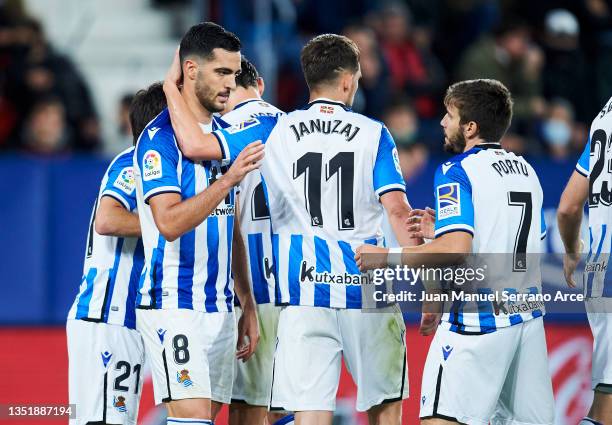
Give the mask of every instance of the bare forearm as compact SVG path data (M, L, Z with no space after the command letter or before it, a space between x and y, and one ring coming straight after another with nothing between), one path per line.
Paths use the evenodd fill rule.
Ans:
M437 267L455 265L463 261L466 256L470 254L472 237L468 233L462 232L452 232L430 242L430 243L417 246L404 247L402 251L402 264L411 267L418 267L422 266L429 267Z
M246 307L255 305L252 290L249 283L248 276L248 265L246 259L246 252L243 239L239 227L239 223L235 221L234 228L232 254L232 270L234 277L235 292L243 309Z
M583 213L582 208L578 208L573 214L565 212L559 211L557 217L559 232L567 253L575 253L579 249L580 231Z
M222 159L222 155L221 150L214 136L202 132L194 115L183 98L178 88L175 84L166 81L163 86L166 97L172 124L180 148L184 155L193 160L218 160Z
M138 214L130 212L113 199L106 199L103 197L96 213L95 224L95 229L97 233L108 236L125 237L141 237L141 232Z
M407 204L405 208L401 208L401 211L397 211L393 213L389 212L388 214L388 218L393 231L400 246L416 246L424 243L423 238L413 238L408 231L406 224L411 210Z
M160 231L168 241L172 241L192 230L204 221L222 201L227 195L233 186L226 178L222 177L205 190L193 197L185 200L179 200L175 204L153 211L155 221Z

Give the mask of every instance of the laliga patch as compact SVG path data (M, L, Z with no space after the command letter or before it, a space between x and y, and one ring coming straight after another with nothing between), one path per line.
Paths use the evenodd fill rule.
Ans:
M162 169L161 155L157 151L153 150L149 150L144 154L142 166L142 170L143 180L147 181L160 178L163 176Z
M113 186L123 191L128 195L132 193L135 187L135 182L133 168L131 167L125 167L121 172L116 179Z
M440 220L461 215L461 211L459 187L459 183L451 183L438 186L437 189L437 202L438 220Z
M227 129L224 130L229 134L233 134L238 133L252 127L260 124L259 120L256 119L258 118L250 118L250 119L227 128Z

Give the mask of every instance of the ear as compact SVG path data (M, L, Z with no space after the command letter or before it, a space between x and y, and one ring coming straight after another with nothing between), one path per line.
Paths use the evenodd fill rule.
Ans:
M197 62L191 59L186 59L183 63L183 72L184 80L188 79L191 80L195 80L197 77L198 68L199 66Z
M263 78L259 77L257 79L257 89L261 97L263 96L265 89L265 84Z
M471 139L477 137L479 130L477 123L473 121L469 121L469 122L463 125L463 129L464 135L466 139Z
M343 91L344 92L350 92L352 88L353 78L353 74L344 71L341 77L341 83Z

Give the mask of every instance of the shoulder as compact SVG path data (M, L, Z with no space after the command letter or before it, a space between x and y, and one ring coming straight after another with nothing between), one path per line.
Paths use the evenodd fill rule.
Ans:
M109 168L121 167L132 166L133 164L134 151L135 149L134 147L130 147L124 150L114 157Z
M472 150L453 156L447 161L439 165L435 173L435 181L457 181L469 184L470 180L464 167L465 162L475 158L483 150L479 149L470 149Z

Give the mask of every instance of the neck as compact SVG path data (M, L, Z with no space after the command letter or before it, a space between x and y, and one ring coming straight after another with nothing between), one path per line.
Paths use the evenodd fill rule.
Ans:
M235 95L236 103L237 104L243 103L243 102L256 99L261 99L261 97L257 89L253 87L249 87L249 88L241 90L239 94L238 91L235 92L231 95Z
M182 95L189 108L193 113L197 121L203 124L207 124L211 122L212 118L212 113L203 106L199 101L195 94L195 90L184 89L182 91Z
M476 139L472 139L466 142L466 145L464 149L464 152L466 152L471 149L480 144L485 143L486 143L486 141L480 138L474 138Z
M309 103L319 98L326 98L339 103L346 104L346 101L344 93L340 93L336 90L332 89L320 89L318 90L311 90L310 94Z

